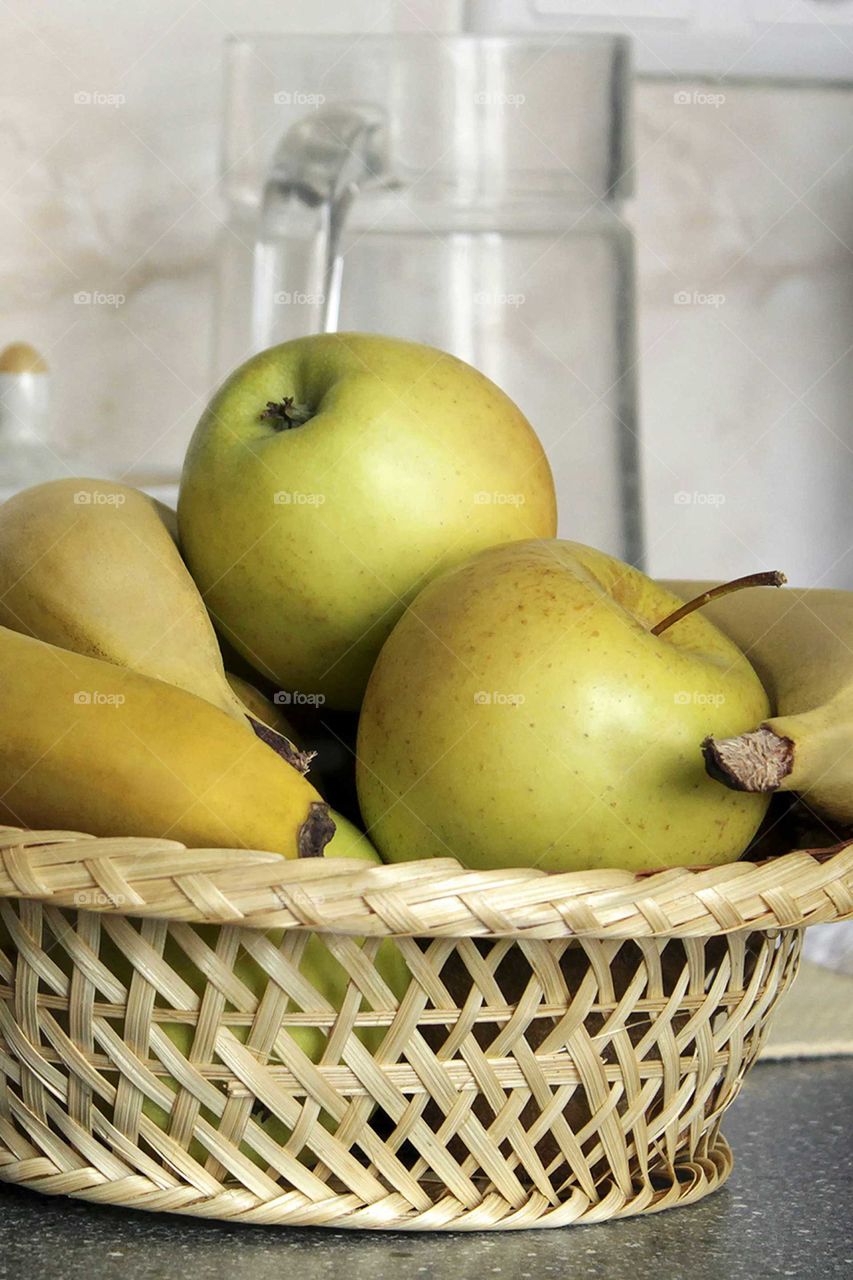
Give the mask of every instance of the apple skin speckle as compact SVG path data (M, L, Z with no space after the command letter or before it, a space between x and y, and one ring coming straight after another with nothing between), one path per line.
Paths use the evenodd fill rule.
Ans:
M421 584L488 546L557 532L554 482L540 442L520 410L495 384L465 363L429 347L376 335L333 333L297 339L253 356L220 387L198 424L187 453L179 496L178 519L182 550L203 596L246 660L272 674L280 687L321 694L329 707L357 710L378 651ZM295 429L275 430L261 416L266 405L289 398L310 408L312 416ZM519 503L499 501L506 494L522 495Z
M531 539L486 550L425 587L383 648L370 680L360 720L357 771L361 810L384 857L390 860L449 855L474 868L532 865L554 871L606 865L632 869L729 861L741 855L766 809L766 797L727 791L706 776L699 746L709 732L726 737L760 722L769 712L766 695L744 655L698 613L684 619L658 637L650 629L678 603L670 593L629 566L580 544ZM727 735L708 728L711 724L732 726ZM405 727L417 722L417 736Z

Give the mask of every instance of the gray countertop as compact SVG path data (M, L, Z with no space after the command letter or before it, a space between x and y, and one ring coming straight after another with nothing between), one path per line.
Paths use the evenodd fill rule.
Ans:
M232 1280L241 1271L255 1280L293 1274L300 1280L326 1280L345 1275L347 1280L469 1280L538 1280L549 1276L564 1280L683 1280L760 1280L793 1277L803 1280L850 1280L853 1262L853 1058L760 1065L754 1069L723 1127L737 1159L734 1174L724 1188L696 1206L608 1224L513 1233L447 1234L369 1233L238 1226L100 1207L0 1186L0 1277L12 1280L93 1280L152 1280L184 1274L192 1280Z

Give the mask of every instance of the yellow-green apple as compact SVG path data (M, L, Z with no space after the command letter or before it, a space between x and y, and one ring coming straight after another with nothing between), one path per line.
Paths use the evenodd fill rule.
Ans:
M452 855L471 868L534 866L553 871L615 866L633 869L723 862L737 858L752 837L766 808L766 797L726 792L705 775L700 745L707 735L732 736L763 721L769 700L751 666L740 650L697 611L655 635L652 630L680 605L678 598L637 570L599 551L566 541L530 540L485 550L424 588L387 640L370 678L359 725L357 775L359 798L369 834L387 861Z
M310 984L332 1010L340 1010L352 979L343 962L334 956L322 934L310 934L294 965L300 975L293 986ZM339 813L333 813L336 831L323 856L379 865L379 855L365 835ZM402 998L409 981L408 970L393 940L382 940L376 952L375 963L378 974L397 999ZM241 947L233 970L236 983L255 1001L264 995L268 977L249 952ZM332 1028L307 1023L288 1027L288 1033L312 1062L318 1062L326 1048ZM171 932L165 946L165 961L194 992L199 993L204 985L203 977ZM190 1055L195 1029L189 1022L158 1021L159 1028L183 1057ZM101 954L125 983L131 978L131 966L112 943L105 940ZM170 1112L147 1097L142 1109L160 1128L168 1129ZM377 1048L387 1028L366 1026L356 1034L371 1051ZM193 930L212 951L216 946L220 927L200 925ZM283 1143L289 1137L286 1127L272 1115L263 1122L267 1132ZM249 1033L249 1022L233 1024L230 1031L244 1044ZM266 941L278 949L285 934L280 928L266 932ZM160 1080L169 1094L177 1089L175 1077L160 1073ZM302 1007L298 997L291 1000L287 1012L296 1014ZM314 995L303 999L313 1008L321 1008ZM372 1006L364 997L360 1008L365 1012ZM197 1145L192 1149L197 1158L204 1158ZM290 962L282 961L283 970L288 970ZM269 1056L273 1061L277 1056L273 1050ZM153 1057L159 1056L154 1046Z
M374 335L324 334L291 341L255 356L235 372L217 392L198 424L185 461L178 510L182 551L220 632L254 667L281 687L344 709L357 709L376 653L405 606L428 580L486 545L555 533L556 522L553 479L539 440L519 409L497 386L464 362L426 346Z

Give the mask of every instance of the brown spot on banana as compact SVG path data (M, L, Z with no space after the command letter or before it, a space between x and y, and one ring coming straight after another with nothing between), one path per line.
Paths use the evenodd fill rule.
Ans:
M297 838L298 857L303 858L323 856L324 849L334 835L336 827L326 803L313 801L310 806L309 814L299 830Z

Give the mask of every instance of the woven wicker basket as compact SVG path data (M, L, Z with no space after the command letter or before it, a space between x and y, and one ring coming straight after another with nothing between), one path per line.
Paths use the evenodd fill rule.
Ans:
M853 845L704 870L671 870L640 876L614 870L558 875L522 870L471 873L450 860L373 868L338 860L286 861L270 854L187 849L166 839L113 839L0 829L0 1178L39 1190L105 1203L256 1223L404 1229L467 1229L559 1226L657 1210L698 1200L724 1182L733 1164L719 1121L761 1048L774 1005L795 975L804 925L853 916ZM346 996L333 1004L300 969L308 943L344 975ZM385 979L389 947L412 977L397 994Z

